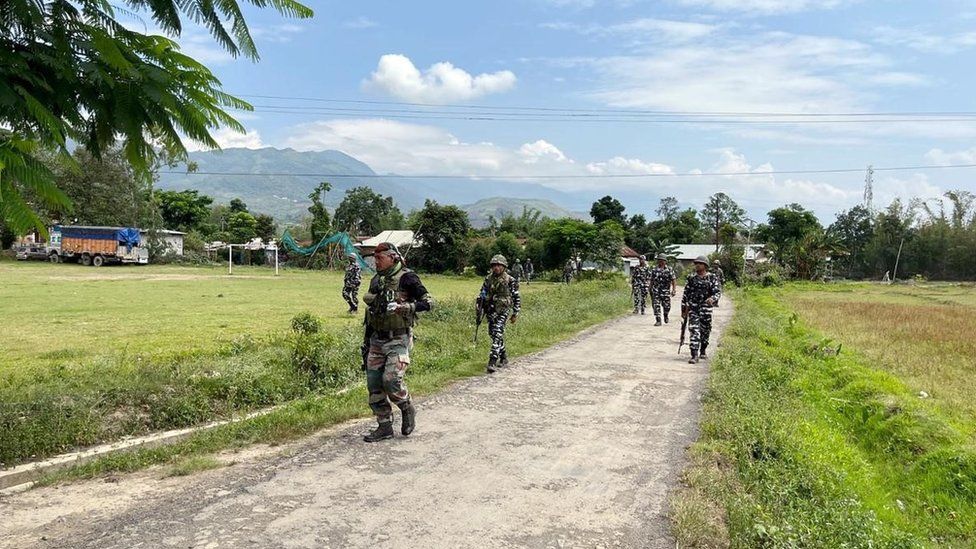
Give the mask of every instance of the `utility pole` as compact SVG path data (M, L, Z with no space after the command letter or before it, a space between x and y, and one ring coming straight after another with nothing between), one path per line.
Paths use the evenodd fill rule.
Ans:
M874 212L873 207L873 165L868 165L866 172L864 189L863 194L863 198L864 206L872 216Z

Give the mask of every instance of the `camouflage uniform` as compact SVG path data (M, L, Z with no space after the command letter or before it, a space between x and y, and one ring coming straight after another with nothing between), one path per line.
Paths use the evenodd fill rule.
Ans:
M634 313L644 314L646 306L646 296L648 292L650 281L650 269L645 265L638 265L631 268L631 278L632 294L634 305Z
M716 265L711 268L709 271L717 277L720 285L724 286L724 272L721 267Z
M672 283L676 278L674 270L669 266L663 267L656 267L650 271L652 308L657 321L661 322L662 315L667 322L671 307L671 293Z
M704 353L709 344L709 339L712 321L712 306L705 303L710 297L715 305L721 297L721 285L718 278L715 274L706 272L704 276L699 276L695 273L690 275L685 284L682 300L682 307L688 310L688 327L690 331L690 347L693 359Z
M524 276L524 272L522 264L516 260L514 265L512 269L511 275L516 281L520 282Z
M492 371L495 363L505 366L508 362L504 338L506 324L510 317L517 316L521 308L521 301L518 281L506 272L497 275L492 272L486 277L480 293L479 298L483 304L487 316L488 332L492 342L489 358L489 371Z
M568 261L564 267L563 272L563 278L564 282L568 284L572 281L575 269L572 261Z
M524 266L524 275L526 284L529 284L534 273L534 267L530 259L526 259Z
M349 304L349 312L356 312L358 309L358 299L357 295L361 284L362 272L357 260L350 261L345 271L344 281L342 293L342 297Z
M366 321L369 345L366 361L367 388L369 393L369 405L381 427L392 424L392 404L396 404L402 411L411 406L409 392L403 381L404 375L410 363L410 353L413 343L412 329L416 323L418 313L431 310L434 301L416 274L398 263L386 272L378 272L372 279L363 300L368 307ZM410 305L405 313L391 312L388 306L392 303Z

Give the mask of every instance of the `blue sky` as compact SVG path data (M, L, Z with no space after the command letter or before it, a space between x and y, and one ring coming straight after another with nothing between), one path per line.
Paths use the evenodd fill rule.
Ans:
M567 190L649 197L632 205L630 213L646 212L659 196L672 194L691 206L715 191L726 191L756 215L785 202L798 201L815 209L825 220L860 200L864 173L769 175L765 171L976 163L976 121L796 124L655 124L623 122L481 121L383 117L375 109L415 110L404 106L323 103L249 97L255 95L462 105L670 111L824 113L934 111L975 111L976 1L930 2L826 0L530 0L479 2L310 2L316 18L297 22L252 9L250 19L263 58L257 63L229 58L198 30L189 29L181 39L186 51L213 67L228 91L245 96L258 108L242 118L250 133L218 132L224 146L339 149L364 161L381 173L475 175L482 174L579 175L756 171L747 177L546 180L541 183ZM896 196L936 197L949 188L976 191L976 169L879 172L875 177L875 203L885 204ZM287 114L271 111L297 107L366 109L352 117L308 110Z

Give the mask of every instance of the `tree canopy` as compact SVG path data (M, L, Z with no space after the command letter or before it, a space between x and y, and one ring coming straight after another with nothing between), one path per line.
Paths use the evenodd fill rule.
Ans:
M70 201L57 185L53 174L37 157L43 150L57 150L67 158L69 141L83 146L97 159L117 145L137 175L146 176L159 155L177 159L186 158L185 137L212 148L220 148L210 132L224 126L243 132L243 127L224 109L251 110L250 104L224 92L218 79L205 66L181 52L175 39L131 30L118 21L117 8L107 0L50 1L6 0L0 9L0 219L19 232L45 229L37 207L68 208ZM232 54L258 59L257 50L242 11L242 3L261 8L270 7L288 17L311 18L312 10L294 0L127 0L127 13L147 14L163 32L178 38L187 19L205 26L219 45ZM32 195L37 203L29 203L25 196Z
M625 207L620 201L611 196L607 195L594 202L591 208L590 213L594 223L598 224L610 220L615 221L622 226L626 225L627 221L624 215Z
M404 221L403 215L395 204L392 197L385 197L377 193L368 187L357 187L346 191L345 196L335 211L334 218L334 223L337 229L360 235L374 235L384 230L401 228Z

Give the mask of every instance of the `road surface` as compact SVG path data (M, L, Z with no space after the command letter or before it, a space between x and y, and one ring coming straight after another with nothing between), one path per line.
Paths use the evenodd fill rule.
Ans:
M373 423L361 419L284 447L259 449L223 457L234 464L186 477L165 477L161 469L57 487L42 488L0 499L0 547L76 548L239 547L281 548L616 547L672 547L666 504L668 492L676 485L687 445L696 438L700 396L707 374L707 364L691 365L676 353L680 322L655 329L652 316L629 316L589 330L574 339L518 361L494 376L468 379L418 404L417 432L373 445L360 441ZM731 316L731 303L715 310L714 342Z

